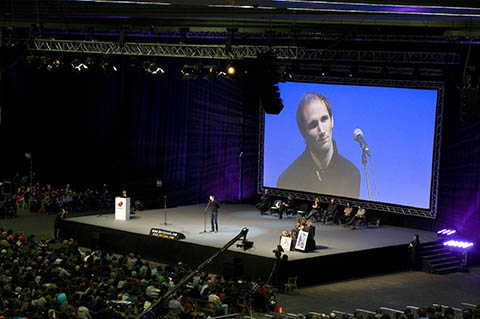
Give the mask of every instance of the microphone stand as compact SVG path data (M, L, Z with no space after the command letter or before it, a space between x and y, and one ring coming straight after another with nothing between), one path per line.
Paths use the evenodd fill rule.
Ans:
M164 196L164 225L167 226L167 215L166 204L166 200L167 196L165 194Z
M364 167L364 169L366 180L367 187L369 199L370 200L372 199L371 195L371 191L370 186L368 173L367 166L367 153L365 149L366 148L362 148L362 163Z
M207 206L204 211L204 228L203 233L206 233L206 214L208 209L210 205L210 200Z
M377 191L376 186L375 176L374 173L373 162L370 156L370 166L372 174L372 178L374 190L375 199L378 201Z

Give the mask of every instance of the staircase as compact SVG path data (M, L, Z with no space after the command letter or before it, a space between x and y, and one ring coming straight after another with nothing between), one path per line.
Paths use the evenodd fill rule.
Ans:
M420 247L420 252L423 262L423 269L431 273L443 274L461 271L465 270L464 269L461 258L451 252L448 248L444 246L442 241L438 241L429 243L421 244Z

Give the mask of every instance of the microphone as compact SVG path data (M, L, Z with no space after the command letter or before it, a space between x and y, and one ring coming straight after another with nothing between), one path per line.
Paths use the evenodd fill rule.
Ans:
M369 156L370 156L370 151L368 146L366 142L363 137L363 133L361 129L357 128L356 128L353 133L353 139L359 143L362 150L364 152Z

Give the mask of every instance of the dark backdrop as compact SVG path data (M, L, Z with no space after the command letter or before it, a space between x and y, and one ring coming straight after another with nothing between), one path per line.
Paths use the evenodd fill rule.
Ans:
M125 188L156 206L163 204L163 194L168 195L168 206L205 202L210 193L223 200L246 199L255 195L257 175L258 115L258 101L252 93L256 89L252 81L239 81L227 79L208 81L202 79L185 81L181 80L179 71L184 61L172 59L162 60L166 73L163 77L155 78L141 70L128 68L128 58L122 58L119 72L95 72L75 73L71 70L57 73L20 68L11 69L3 74L1 90L2 120L0 127L1 157L0 176L11 177L18 169L25 175L28 171L28 161L24 156L25 152L33 152L34 168L42 182L60 185L69 182L78 186L97 186L108 182L114 191ZM480 240L480 127L478 120L478 102L468 106L470 119L462 111L462 99L454 79L447 80L444 110L439 194L437 219L435 221L399 215L391 215L391 221L400 225L434 230L443 227L455 227L470 238ZM156 180L163 180L164 188L155 188ZM243 183L239 194L240 175Z
M2 88L3 122L0 126L2 149L0 176L9 177L19 170L22 175L28 175L29 160L24 157L25 152L33 152L33 167L41 183L50 183L58 186L70 183L77 187L98 186L108 183L114 192L126 187L133 194L157 206L163 203L163 195L167 194L168 206L205 202L209 194L216 194L222 201L251 197L256 191L258 127L258 104L255 99L247 99L249 87L238 81L224 78L211 81L201 79L184 81L180 77L181 60L163 60L164 76L155 77L141 69L129 67L130 60L123 58L118 61L120 71L94 71L74 72L70 68L56 72L38 71L35 67L13 69L3 74ZM156 188L157 179L163 182L163 188Z

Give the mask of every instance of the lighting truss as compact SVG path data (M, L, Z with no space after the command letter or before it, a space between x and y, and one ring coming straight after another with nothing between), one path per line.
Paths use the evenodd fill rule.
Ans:
M334 50L312 49L295 46L266 46L244 45L234 46L227 52L224 45L215 44L211 45L175 44L147 43L141 43L129 42L122 45L118 42L87 41L71 40L36 39L27 42L27 49L34 51L61 52L115 55L148 56L176 57L210 59L234 59L255 58L260 55L271 54L278 59L289 60L359 62L384 63L423 64L460 64L460 57L459 53L425 52L406 52L363 50Z
M337 196L307 193L289 190L284 190L268 187L270 192L274 196L286 197L290 195L297 199L311 201L318 197L322 203L328 203L333 196L340 205L344 205L348 202L355 206L360 205L366 209L377 211L435 219L437 210L440 163L440 151L442 131L444 95L444 86L442 82L426 81L412 81L345 78L310 76L303 76L295 75L293 81L322 83L341 84L372 85L390 87L404 87L430 89L437 89L437 107L434 137L434 147L432 167L432 175L430 205L430 209L425 209L396 205L387 203L357 200L348 198L342 198ZM260 129L259 140L258 163L258 174L257 189L258 193L263 193L264 153L264 110L260 107L260 121L259 125Z

